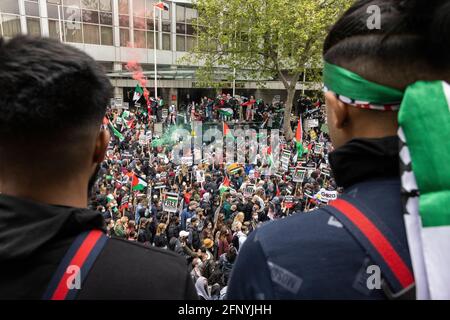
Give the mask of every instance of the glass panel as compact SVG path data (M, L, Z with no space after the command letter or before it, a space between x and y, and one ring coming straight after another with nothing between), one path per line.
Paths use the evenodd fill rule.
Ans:
M111 12L112 10L112 5L111 0L100 0L100 10L104 11L108 11Z
M59 21L55 20L50 20L48 21L49 25L49 37L55 39L60 39L60 34L59 36L60 30Z
M128 14L128 0L119 0L119 13L122 14Z
M0 12L7 13L19 14L19 9L18 0L0 0Z
M63 19L68 21L81 22L81 10L73 7L63 7Z
M144 0L133 0L133 15L143 17L145 16L145 4Z
M146 17L153 17L154 5L155 3L156 5L156 1L152 0L146 0L146 13L145 11Z
M80 5L80 0L63 0L64 7L65 6L74 6L78 8L82 7Z
M162 19L165 20L171 20L171 14L170 16L171 9L171 5L170 3L166 3L164 4L168 5L169 9L168 11L164 10L160 10L162 11Z
M83 10L82 14L83 22L94 23L98 24L99 22L99 20L98 11Z
M82 32L81 25L80 23L68 22L64 22L65 41L70 42L75 42L82 43Z
M192 22L193 19L197 18L197 10L196 10L192 8L186 8L186 22L188 23Z
M112 46L113 44L113 31L111 27L107 27L101 26L101 44L104 45L108 45Z
M185 20L185 7L177 4L176 9L176 21L179 22L184 22Z
M135 30L134 33L134 43L136 48L145 48L146 46L145 31L141 31Z
M31 18L27 17L26 22L27 20L27 33L30 35L35 36L39 36L41 35L40 22L39 18Z
M129 43L129 29L120 28L120 46L125 47L127 47Z
M99 8L99 0L81 0L82 7L83 9L87 9L98 10Z
M171 39L170 34L165 34L165 33L161 36L163 37L162 41L163 40L162 44L163 44L162 50L171 50L171 41L170 41Z
M112 13L106 12L100 12L100 23L103 24L108 25L112 25Z
M21 29L20 20L19 16L7 15L3 14L2 17L3 36L10 37L12 37L21 33Z
M145 18L138 17L134 17L134 28L137 29L145 29L146 27L146 25Z
M148 31L147 34L147 48L149 49L153 49L154 47L154 33ZM158 47L159 43L158 34L156 37L156 43Z
M176 36L176 40L177 46L176 50L179 51L186 51L185 40L185 36Z
M56 5L52 5L48 4L47 6L48 18L57 19L58 19L58 6ZM62 15L61 16L62 18Z
M196 38L194 37L186 37L186 51L190 51L194 48L195 44L195 42Z
M25 2L25 9L26 15L31 16L39 17L39 8L38 3L30 2Z
M83 24L84 39L84 43L94 44L98 44L100 43L99 30L99 26L97 25Z
M194 35L195 34L195 30L193 25L188 25L190 24L186 25L186 34L190 35Z
M167 22L163 21L162 24L162 31L165 32L171 32L171 22Z
M123 27L129 27L129 16L125 15L119 15L119 25Z
M153 19L147 19L147 30L152 30L153 32L154 28L153 23ZM156 30L159 31L159 23L157 19L156 22Z
M182 23L177 23L176 26L176 33L181 34L185 34L186 32L186 25Z

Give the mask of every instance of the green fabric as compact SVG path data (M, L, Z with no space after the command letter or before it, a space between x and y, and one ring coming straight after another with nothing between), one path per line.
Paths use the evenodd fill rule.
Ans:
M419 81L409 86L404 92L371 82L350 71L335 65L325 62L323 81L326 87L333 92L355 100L378 104L387 104L397 102L401 102L399 114L399 124L405 135L412 161L412 168L420 191L419 206L419 212L424 227L450 226L450 149L444 145L450 141L450 87L442 81ZM444 89L445 85L448 91L447 96Z
M350 71L335 65L325 62L324 61L323 79L324 85L333 92L346 97L359 101L382 105L384 104L397 103L401 102L403 98L403 92L399 90L371 82Z
M420 192L419 210L424 228L425 227L450 225L450 150L448 146L450 139L450 108L444 90L444 83L440 81L426 82L420 81L408 87L399 112L399 123L402 128L406 138L412 161L412 166Z
M124 141L125 138L124 137L121 132L120 132L110 123L109 122L110 127L113 132L114 136L116 136L119 140L120 142Z

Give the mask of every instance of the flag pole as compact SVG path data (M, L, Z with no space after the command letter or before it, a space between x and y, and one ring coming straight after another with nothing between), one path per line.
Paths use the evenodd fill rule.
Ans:
M157 51L156 30L156 12L157 8L155 5L153 8L153 15L154 35L154 78L155 102L157 99L158 95L157 90L158 92L157 77L157 54L156 49Z

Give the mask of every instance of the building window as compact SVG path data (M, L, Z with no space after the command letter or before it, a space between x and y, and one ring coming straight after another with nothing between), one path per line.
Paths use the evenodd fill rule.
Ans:
M24 2L25 8L25 12L27 16L30 16L39 17L39 6L37 2L26 1Z
M5 13L15 14L19 14L19 7L18 0L0 0L0 12Z
M81 43L83 42L82 31L81 23L71 22L67 21L65 22L64 23L64 29L65 41L70 42L76 42Z
M154 43L154 32L150 31L149 31L145 34L147 34L147 48L149 49L153 49L155 48ZM156 46L157 48L159 47L159 43L158 34L156 37Z
M105 11L112 12L112 5L111 0L100 0L100 9L101 11Z
M21 33L21 29L20 18L18 15L11 15L3 14L1 15L2 25L2 35L6 37L12 37Z
M112 25L112 13L108 12L100 12L100 24L107 25L113 26Z
M99 0L81 0L82 8L85 9L99 10Z
M83 24L84 43L93 44L100 44L99 27L98 25L87 24Z
M50 20L48 21L49 25L49 37L55 39L59 40L60 38L60 24L58 20Z
M163 43L162 50L171 50L171 39L170 34L164 33L163 32L162 45Z
M27 24L27 33L30 35L35 36L39 36L41 35L40 22L39 18L34 18L28 17L26 18Z
M138 48L146 48L146 31L136 30L134 32L134 39L135 47Z
M127 28L120 28L120 46L121 46L125 47L129 45L129 29Z
M112 46L113 44L113 29L110 27L101 26L101 44L103 45L107 45Z
M98 11L84 10L83 9L82 16L83 22L99 24L99 13Z
M119 15L119 25L122 27L129 27L129 16L127 15Z
M128 15L129 12L128 7L128 0L119 0L118 4L119 6L119 12L120 14L124 14Z
M176 38L176 43L177 47L176 50L179 51L186 51L185 38L184 34L183 36L177 35Z
M176 51L189 51L193 49L197 40L195 36L195 27L197 15L197 10L188 6L178 4L176 7L177 13L176 11L177 22L176 26L177 42L176 40L177 46Z

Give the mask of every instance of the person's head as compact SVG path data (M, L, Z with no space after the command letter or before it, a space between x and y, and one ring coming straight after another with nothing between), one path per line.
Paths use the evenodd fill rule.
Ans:
M418 0L399 1L393 0L362 0L355 3L338 21L331 29L325 41L323 50L324 60L328 63L348 70L371 82L402 91L417 81L442 80L450 81L450 45L450 2L445 0L422 1ZM338 98L331 88L326 94L327 115L331 138L335 147L339 147L352 138L378 138L395 135L398 127L398 111L380 111L360 108L378 101L367 101L361 97ZM368 28L368 6L377 5L381 13L381 25L379 29ZM391 110L392 106L381 108L377 109ZM359 101L351 102L348 98ZM353 106L360 103L360 107Z
M199 221L197 217L193 217L192 219L191 217L191 223L192 227L197 227L199 223Z
M243 212L238 212L235 218L235 222L236 221L243 223L244 221L245 216Z
M166 225L163 223L159 223L157 227L157 229L156 234L159 235L163 233L164 233L165 229L166 229Z
M53 201L50 190L69 190L87 196L88 186L93 184L95 176L105 155L110 136L109 131L101 128L106 109L112 95L112 87L109 80L96 62L85 53L73 47L48 38L35 38L27 36L19 36L7 41L0 38L0 148L1 161L0 178L3 193L12 193L33 199ZM68 199L55 197L54 204L67 204Z

